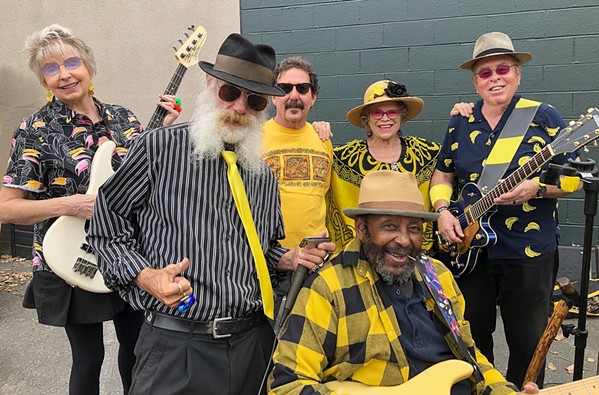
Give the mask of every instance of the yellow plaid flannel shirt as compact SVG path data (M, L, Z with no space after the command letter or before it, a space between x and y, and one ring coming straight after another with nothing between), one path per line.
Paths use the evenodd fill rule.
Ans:
M381 281L369 263L360 256L360 240L354 239L333 260L317 273L308 277L284 326L280 341L274 355L274 368L269 379L269 394L307 394L311 393L328 394L333 392L322 383L334 380L343 381L350 380L373 386L389 386L404 383L409 378L409 366L399 340L401 333L393 306L384 304L376 289L375 282ZM450 272L438 261L432 261L446 295L451 303L465 344L472 352L474 345L468 322L463 317L465 302ZM505 379L477 349L475 355L485 380L476 386L474 393L488 395L515 394L517 389ZM449 331L445 337L456 358L460 355L458 346ZM426 297L427 310L434 310L440 321L445 322L432 298ZM423 281L417 272L417 280Z

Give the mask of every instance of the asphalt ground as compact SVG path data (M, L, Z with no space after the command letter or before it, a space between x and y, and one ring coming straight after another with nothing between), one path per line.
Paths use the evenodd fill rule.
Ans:
M39 324L34 310L25 309L21 306L22 297L30 270L29 261L8 261L0 258L0 394L68 394L68 384L71 361L69 344L63 329ZM572 372L575 354L574 335L564 339L560 330L548 353L545 379L546 387L556 384L572 382L573 377ZM118 344L112 323L108 322L104 324L105 334L105 349L106 353L101 378L101 394L121 394L122 390L116 362ZM597 367L599 340L599 317L588 317L586 325L588 337L584 360L583 378L598 375ZM504 375L507 363L507 349L499 316L496 336L496 366ZM563 322L578 326L577 318L568 318Z

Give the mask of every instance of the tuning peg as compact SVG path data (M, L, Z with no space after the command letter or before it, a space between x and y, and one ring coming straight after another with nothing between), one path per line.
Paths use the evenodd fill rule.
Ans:
M188 30L192 31L195 30L195 26L194 25L190 25L188 28Z
M174 51L177 51L177 47L173 45L172 48Z
M198 38L202 38L203 37L203 33L198 33L197 36Z
M187 37L188 39L189 35L187 32L182 33L186 36L184 37Z
M176 40L181 44L183 44L183 40L181 39Z
M572 122L571 120L568 124L571 126L573 126L577 123L576 122L572 120Z

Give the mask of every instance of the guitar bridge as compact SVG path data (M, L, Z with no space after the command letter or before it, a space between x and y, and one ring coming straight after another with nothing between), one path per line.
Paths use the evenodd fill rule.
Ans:
M73 267L73 271L87 277L93 278L98 270L98 268L96 264L82 258L78 258L75 263Z

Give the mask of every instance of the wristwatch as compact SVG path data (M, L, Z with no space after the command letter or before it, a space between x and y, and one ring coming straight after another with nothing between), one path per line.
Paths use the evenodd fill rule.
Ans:
M542 198L546 195L547 191L547 187L546 184L539 182L539 187L536 194L535 198Z

